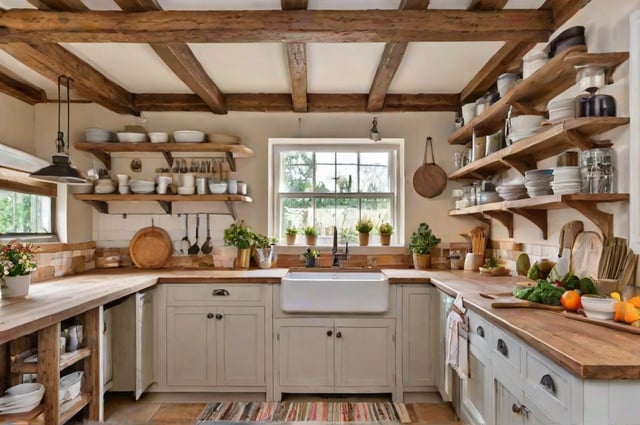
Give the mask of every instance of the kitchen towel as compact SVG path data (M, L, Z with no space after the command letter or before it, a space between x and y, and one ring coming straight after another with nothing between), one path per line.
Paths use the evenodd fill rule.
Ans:
M408 411L403 403L379 402L212 402L207 405L196 420L196 425L222 425L223 422L232 423L242 422L255 423L294 422L304 422L355 423L382 424L402 424L411 422Z

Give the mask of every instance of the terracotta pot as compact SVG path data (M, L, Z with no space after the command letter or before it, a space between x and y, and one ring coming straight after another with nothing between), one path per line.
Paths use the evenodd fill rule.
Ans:
M1 284L0 291L2 298L24 297L28 295L31 278L30 273L29 275L13 276L5 276L0 283Z
M306 240L306 244L310 246L315 246L317 241L317 236L305 235Z
M362 246L368 246L369 242L369 233L360 233L358 234L359 238L359 245Z
M291 235L287 234L286 237L287 245L295 245L296 237L298 235Z
M236 257L235 268L246 269L248 269L250 264L251 254L251 248L243 249L238 248L237 251Z
M419 254L413 253L412 255L414 267L416 269L427 269L431 267L431 255L429 254Z
M380 235L380 239L381 245L385 246L389 246L390 244L391 237L391 233L381 233Z

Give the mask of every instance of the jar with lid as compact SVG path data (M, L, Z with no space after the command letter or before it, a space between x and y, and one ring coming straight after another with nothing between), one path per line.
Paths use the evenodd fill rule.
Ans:
M588 193L614 193L615 189L615 180L614 153L611 148L597 148L588 150L582 152L581 169L582 187L582 191Z

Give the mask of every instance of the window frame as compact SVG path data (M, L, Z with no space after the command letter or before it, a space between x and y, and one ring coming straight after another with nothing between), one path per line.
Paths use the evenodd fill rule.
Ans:
M311 192L303 192L304 196L311 198L353 198L357 199L378 198L380 194L391 195L391 216L394 226L392 245L404 245L404 200L405 196L404 179L404 138L383 139L377 143L368 139L344 138L268 138L268 234L280 236L284 229L280 229L280 200L282 196L278 190L280 182L280 152L287 150L304 150L316 152L334 152L338 149L354 150L358 152L395 151L395 164L392 160L389 180L391 192L353 192L347 193L331 192L329 195ZM290 194L284 194L285 198L299 197L302 192L295 192Z

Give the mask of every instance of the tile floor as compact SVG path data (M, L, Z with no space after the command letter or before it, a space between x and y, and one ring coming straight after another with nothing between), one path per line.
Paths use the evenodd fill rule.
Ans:
M105 397L105 422L110 424L127 425L193 425L196 418L206 405L205 399L201 397L190 397L196 402L186 402L190 395L184 395L169 399L164 395L152 394L145 394L139 401L134 402L130 394L114 393L108 393ZM450 404L439 402L419 403L407 403L407 408L411 416L412 424L427 425L461 425ZM213 400L216 395L206 395L207 400ZM348 401L352 398L342 398L341 401Z

